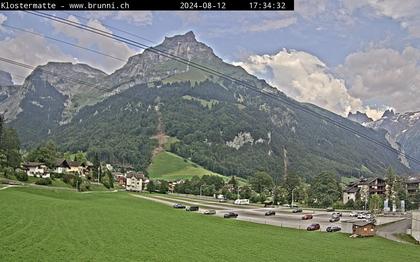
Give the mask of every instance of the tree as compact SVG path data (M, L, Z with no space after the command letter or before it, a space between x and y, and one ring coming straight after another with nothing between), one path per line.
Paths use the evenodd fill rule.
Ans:
M256 172L254 176L250 178L250 182L252 189L259 193L263 192L266 189L270 189L272 188L274 184L273 179L268 173L261 171L257 172Z
M372 212L373 211L381 209L381 205L382 207L383 200L381 196L377 194L373 194L369 199L369 208Z
M0 153L4 155L5 159L6 160L4 165L7 166L11 167L14 169L20 167L21 160L20 149L20 142L17 134L15 130L10 128L6 128L2 127L1 141L0 148Z
M55 144L53 141L48 141L47 143L38 147L34 150L30 151L27 157L27 161L41 162L45 163L49 168L53 168L58 157L59 157L59 153Z
M236 176L232 176L228 182L228 184L233 186L234 190L237 191L238 187L238 182L235 177Z
M386 195L387 199L394 200L393 198L395 197L393 193L394 191L394 184L396 177L396 175L394 169L390 166L387 170L386 179L385 177L386 185Z
M312 182L309 192L309 204L313 206L320 207L325 207L332 206L333 203L341 198L342 191L339 183L336 178L334 174L323 172L315 177Z
M294 200L298 200L300 199L299 195L302 194L303 194L303 188L299 188L302 184L302 182L300 178L295 173L291 173L284 179L283 186L287 191L288 192L287 199L288 202L291 202L292 198L292 192L295 188L296 189L294 192Z
M159 193L166 194L169 190L169 184L168 182L164 180L160 180L159 189L158 188Z
M112 175L111 171L110 171L107 169L106 169L104 177L102 179L102 183L105 187L109 189L114 187L114 179Z
M101 175L101 165L98 153L95 153L93 159L93 175L94 179L98 179L98 183L100 179L99 178Z
M147 185L147 191L150 193L154 192L155 190L156 192L156 186L153 180L149 180L149 183Z
M244 199L250 199L253 193L250 187L246 185L242 187L241 186L240 193L240 197Z

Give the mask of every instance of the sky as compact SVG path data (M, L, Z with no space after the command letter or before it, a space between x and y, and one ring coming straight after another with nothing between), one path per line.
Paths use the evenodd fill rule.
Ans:
M312 103L344 116L351 112L360 111L377 120L386 109L391 108L398 112L420 111L420 59L420 0L295 0L295 11L211 12L198 11L174 12L127 11L123 12L102 11L90 12L49 12L55 15L112 33L122 35L147 45L153 46L163 41L164 37L193 31L199 41L208 44L217 55L227 62L242 66L249 72L265 80L291 97L300 101ZM0 12L0 56L34 66L44 64L50 61L69 61L75 63L85 63L109 73L121 67L129 57L143 50L72 27L23 12ZM0 61L0 70L12 73L14 83L21 83L30 71ZM48 38L55 38L117 57L120 61L67 45ZM13 29L8 26L20 27L27 32ZM130 31L130 36L117 30Z

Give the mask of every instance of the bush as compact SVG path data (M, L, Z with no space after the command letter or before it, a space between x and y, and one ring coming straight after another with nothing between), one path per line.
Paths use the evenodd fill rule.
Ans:
M28 176L26 172L22 171L19 171L15 173L15 176L18 181L28 181Z
M49 178L41 178L35 182L35 184L40 185L50 185L52 184L52 180Z

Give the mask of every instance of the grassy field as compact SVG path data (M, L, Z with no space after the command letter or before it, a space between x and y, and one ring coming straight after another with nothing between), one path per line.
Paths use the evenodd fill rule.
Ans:
M156 179L174 180L179 179L189 179L195 176L212 175L216 175L220 176L219 174L209 171L198 165L188 160L169 152L162 152L155 156L150 167L149 165L148 172L150 177Z
M420 256L420 248L413 245L405 245L377 237L361 239L350 239L346 234L334 233L309 232L206 216L174 209L164 205L136 198L124 192L115 193L105 192L96 192L89 194L78 193L64 190L52 190L21 188L10 188L0 191L0 261L7 261L382 261L417 261Z

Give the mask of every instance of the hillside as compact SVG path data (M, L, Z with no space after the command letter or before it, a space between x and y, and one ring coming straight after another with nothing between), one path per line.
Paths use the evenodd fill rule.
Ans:
M252 176L257 170L265 170L277 179L283 176L283 148L287 149L289 166L288 170L306 178L310 178L323 171L335 172L342 176L350 176L355 173L367 176L383 175L385 169L392 165L401 175L410 171L403 165L397 155L323 120L308 114L296 108L313 110L355 130L364 135L374 138L384 144L390 144L383 132L378 132L316 106L297 102L265 82L249 74L242 68L226 63L214 54L211 48L196 40L193 32L185 34L165 38L164 42L156 47L194 62L204 64L253 85L260 90L271 93L274 97L263 96L234 82L202 72L198 74L192 67L169 59L148 49L130 58L126 65L110 75L82 66L84 74L79 74L80 79L97 84L87 90L87 94L94 94L94 99L72 101L69 97L83 97L83 88L65 86L55 78L45 78L36 70L27 78L25 86L32 86L18 105L21 111L9 124L17 129L24 146L30 147L52 138L63 150L76 151L85 151L89 154L98 153L102 160L115 164L130 163L138 169L145 169L151 162L153 151L157 147L156 134L160 132L177 140L168 150L213 172L227 176L233 175L243 177ZM68 71L75 71L81 66L55 64L56 67L69 67Z
M153 158L151 165L149 166L147 170L150 178L169 180L190 179L194 176L198 176L200 177L204 175L215 175L220 176L219 174L209 171L198 165L188 160L169 152L161 152Z

